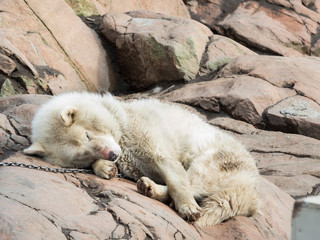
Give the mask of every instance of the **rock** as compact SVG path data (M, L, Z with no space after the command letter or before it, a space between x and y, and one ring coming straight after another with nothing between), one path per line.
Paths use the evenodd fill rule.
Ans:
M205 59L201 66L200 76L205 74L210 74L215 73L227 64L236 57L243 55L258 55L252 51L240 44L226 37L217 35L213 35L210 39L206 50L205 55L207 55L207 59Z
M320 183L319 178L306 174L300 174L302 175L288 176L265 176L268 180L276 185L280 188L285 190L288 194L296 198L299 198L303 196L314 194L318 194L317 189Z
M0 98L0 148L7 150L21 150L30 144L31 126L31 121L40 104L45 102L51 97L42 95L19 95L15 96L6 98Z
M207 44L212 33L208 28L196 21L172 17L167 15L145 11L138 11L125 14L117 13L107 13L103 18L101 26L102 32L107 39L115 45L118 62L123 73L132 86L136 87L145 88L151 86L160 81L175 81L180 80L189 81L195 78L199 70L201 60Z
M320 60L317 58L294 58L271 56L240 56L233 61L224 68L219 75L219 77L228 77L236 75L247 75L262 79L278 87L289 88L294 89L297 93L320 103L320 97L318 93L320 90L320 81L317 77L320 73Z
M142 1L111 1L89 0L69 1L3 0L0 6L0 161L13 161L44 166L52 166L36 158L25 156L18 152L30 144L30 122L39 105L47 101L50 97L41 95L21 95L10 97L6 96L24 93L57 94L73 90L105 91L114 89L116 79L109 59L109 55L103 47L98 35L81 21L78 15L87 23L101 18L95 14L105 14L101 28L104 35L114 46L122 77L138 90L160 84L148 92L134 95L138 98L149 96L185 104L194 112L196 108L204 119L232 135L244 144L256 160L261 176L260 190L262 202L262 214L251 218L238 216L216 226L200 228L186 222L170 207L139 194L134 182L116 178L108 181L89 174L71 173L67 174L44 172L32 169L0 166L0 239L160 239L290 239L290 227L293 198L320 194L320 132L319 128L320 98L320 61L318 57L301 57L307 55L320 56L320 3L314 0L292 1L277 0L259 1L187 1L176 0ZM192 18L200 22L192 21L183 2L188 5ZM257 55L257 53L281 55L286 57ZM124 12L143 9L148 11ZM162 90L162 85L171 87ZM225 36L214 35L211 31ZM183 85L182 80L190 83Z
M165 99L200 107L206 110L212 110L216 112L220 112L223 109L229 113L234 117L256 125L264 125L263 114L266 108L267 108L286 98L295 94L295 92L289 89L277 87L261 79L249 76L237 76L233 78L221 78L209 81L189 84L184 87L162 95L161 97Z
M206 24L219 33L227 36L244 43L251 48L265 53L295 57L305 54L309 54L319 56L319 36L318 31L320 20L319 10L316 6L315 1L308 2L275 0L263 1L193 1L186 1L192 17L192 18Z
M29 70L33 75L34 76L39 76L38 72L28 59L15 45L10 42L13 41L20 41L22 37L22 41L26 41L26 39L22 36L22 32L16 31L12 29L6 29L2 28L4 29L0 29L0 33L1 37L0 44L1 51L3 51L6 55L11 56L13 56L18 59L19 63L21 64ZM20 46L23 48L24 46L25 45Z
M147 10L151 11L165 14L176 17L190 18L190 16L187 8L184 4L182 0L160 0L156 1L140 0L130 1L132 0L114 0L107 3L103 1L93 1L87 0L85 1L81 1L87 3L85 4L91 3L89 6L94 5L99 14L103 15L108 12L124 13L125 12L140 10ZM84 10L87 11L88 7ZM83 5L82 3L77 5ZM90 12L96 12L94 10Z
M241 236L247 239L290 239L290 222L293 199L265 179L261 179L260 189L264 202L262 210L263 214L253 218L239 216L221 224L213 227L200 228L186 222L172 209L159 202L142 195L137 192L135 184L127 180L115 178L111 180L105 180L91 174L68 174L52 173L16 167L0 167L0 218L1 228L0 233L1 239L64 239L68 238L75 239L104 239L119 238L126 239L131 237L138 239L232 239L236 236ZM46 166L51 166L43 161L17 153L4 160L22 162Z
M295 133L320 139L320 105L305 97L299 96L294 96L284 100L267 110L266 116L269 122L270 126L274 129L278 129L282 131Z
M10 75L16 68L16 64L8 57L7 56L0 53L0 71L6 74L6 75Z
M99 13L95 5L96 2L95 1L85 0L71 1L73 0L66 0L66 3L73 9L77 16L84 17L89 17L99 15Z
M2 84L0 91L0 97L5 97L12 96L20 93L16 90L15 89L10 80L11 79L6 78Z
M28 0L28 5L37 15L58 41L59 45L62 45L63 50L67 52L70 59L79 69L86 81L93 85L93 90L100 91L107 91L114 82L112 69L110 66L110 61L106 52L102 46L101 42L96 33L92 30L86 27L86 26L73 12L68 6L64 0L49 1L41 1L41 5L37 0ZM60 14L48 17L52 9L59 9ZM46 7L50 4L51 8ZM64 24L66 21L68 25Z
M320 80L316 77L320 75L320 61L316 58L294 58L270 56L241 55L225 65L215 77L211 77L210 81L189 84L185 86L176 86L158 95L162 98L173 101L199 107L205 110L217 112L225 111L236 119L240 119L259 127L263 128L267 126L271 129L302 134L308 136L319 138L318 123L318 116L320 99L318 93L320 90ZM300 95L304 96L304 106L310 106L306 113L309 117L289 116L287 107L282 104L288 105L291 100L302 99ZM280 114L282 107L286 113ZM289 112L292 111L289 107Z
M107 54L103 47L96 33L90 29L77 17L69 6L62 0L37 2L32 0L25 1L13 0L6 0L1 2L1 22L3 27L0 30L0 52L13 60L17 66L17 70L10 75L9 82L18 93L43 93L56 94L67 91L78 90L106 91L115 84L115 79L112 67Z

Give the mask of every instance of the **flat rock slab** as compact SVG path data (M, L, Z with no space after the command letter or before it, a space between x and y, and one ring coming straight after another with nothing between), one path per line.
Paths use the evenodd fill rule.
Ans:
M290 239L290 223L293 199L271 183L262 178L260 188L263 201L262 210L263 214L253 218L239 216L221 224L213 227L200 228L186 222L171 208L159 202L139 194L134 183L127 180L119 179L105 180L91 174L70 174L50 173L37 170L15 167L0 167L0 239L22 239L31 240L44 239L126 239L211 239L233 239L239 236L249 239ZM51 166L43 161L17 153L4 161L15 161L46 166Z
M275 56L251 56L248 55L244 56L240 56L231 62L219 73L219 77L228 77L240 75L246 75L262 79L277 87L293 89L299 94L311 99L320 104L320 97L319 93L320 89L320 79L316 76L320 76L320 62L319 58L306 58L302 57L298 58L281 57Z

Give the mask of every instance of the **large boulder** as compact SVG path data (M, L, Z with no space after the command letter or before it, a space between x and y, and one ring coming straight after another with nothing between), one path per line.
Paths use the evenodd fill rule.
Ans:
M1 4L0 54L10 59L16 64L15 71L9 70L0 70L1 79L0 83L2 96L18 93L42 93L57 94L63 92L75 90L108 91L115 83L115 78L109 58L97 34L83 23L80 18L76 16L72 9L63 0L45 1L40 1L29 0L25 1L17 0L3 0Z
M123 73L131 84L135 87L145 88L151 86L160 81L173 81L182 80L189 81L195 78L199 70L201 60L207 44L212 33L208 28L196 21L173 17L166 15L145 11L137 11L124 14L118 13L109 13L104 16L101 26L102 32L107 39L116 46L117 59Z
M214 1L187 0L187 5L193 18L205 24L221 34L225 35L243 43L252 48L265 53L287 56L300 56L304 54L320 56L319 45L320 47L320 37L318 33L320 18L320 7L318 1L303 1L299 0L293 1L278 0L258 1L247 1L249 0L233 1L229 0L225 1L218 0Z

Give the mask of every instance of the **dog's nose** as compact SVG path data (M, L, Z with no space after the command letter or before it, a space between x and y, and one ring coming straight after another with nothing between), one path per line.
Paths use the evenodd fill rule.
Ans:
M101 150L100 151L99 153L102 158L107 160L114 161L118 158L119 154L113 151L108 149L109 148L105 148Z
M114 161L118 158L119 155L116 154L112 151L110 151L109 154L109 160Z

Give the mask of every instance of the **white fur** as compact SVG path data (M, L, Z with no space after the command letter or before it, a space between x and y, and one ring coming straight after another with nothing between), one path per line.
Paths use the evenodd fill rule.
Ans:
M103 96L87 93L70 93L55 97L40 108L32 123L33 132L32 137L33 144L24 152L28 154L37 154L45 157L47 161L66 167L88 167L92 165L97 175L104 177L109 179L116 174L111 162L101 156L102 151L112 151L120 155L116 162L117 166L121 173L138 181L138 189L141 193L163 202L172 201L181 216L191 221L197 220L198 225L213 225L236 215L250 216L258 211L258 199L256 189L258 172L254 161L244 147L230 136L201 120L198 116L175 104L162 102L152 99L138 100L125 102L118 100L109 94Z

